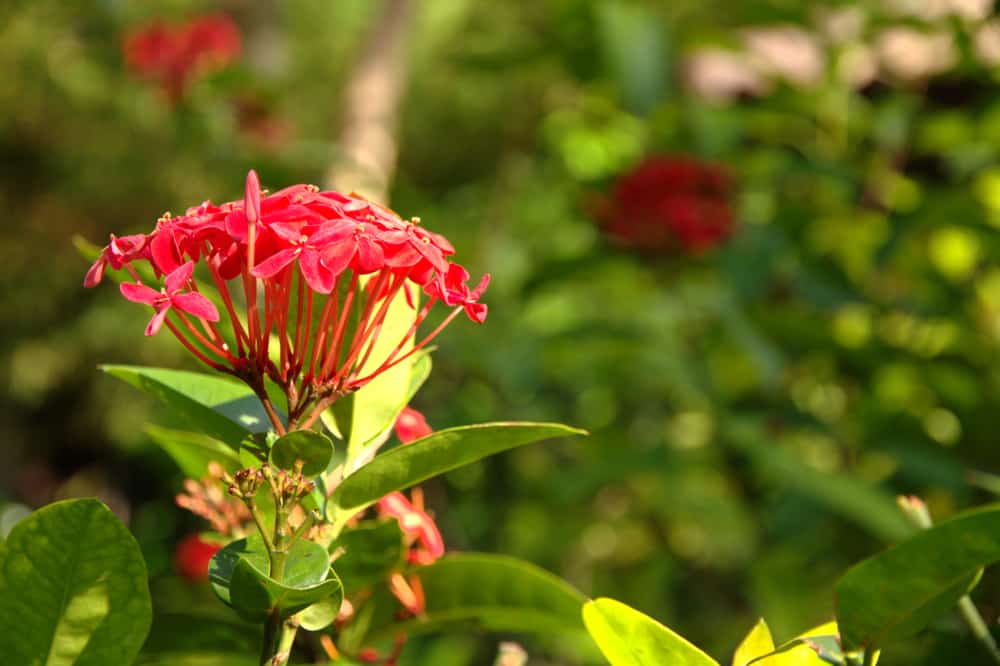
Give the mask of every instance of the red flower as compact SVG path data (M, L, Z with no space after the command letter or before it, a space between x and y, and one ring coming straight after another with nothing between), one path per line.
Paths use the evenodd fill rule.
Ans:
M405 444L424 437L432 433L432 429L428 424L423 414L413 408L405 407L397 418L394 427L395 432L400 442Z
M372 202L335 192L322 192L312 185L295 185L268 195L262 192L255 172L249 172L243 199L215 205L207 201L176 217L165 213L148 236L113 237L85 278L85 286L98 285L107 265L128 271L134 281L120 287L126 299L152 306L157 311L146 330L150 336L164 324L201 362L244 380L262 396L265 377L284 389L289 400L288 423L308 428L330 404L413 355L463 311L474 321L482 324L487 314L486 304L478 303L490 279L486 274L474 289L465 284L470 275L463 267L448 260L455 250L447 240ZM412 323L403 335L375 348L392 303L402 298L412 310ZM219 327L220 313L192 279L194 264L203 261L228 321ZM439 302L452 310L428 334L417 339L417 331ZM133 263L148 262L159 283L146 286ZM428 296L422 306L416 302L417 286ZM276 430L283 430L275 413L272 417ZM232 288L241 291L241 298L233 299ZM192 323L185 313L201 321Z
M237 59L241 50L241 37L238 27L229 17L220 14L195 18L184 24L170 25L158 20L128 33L123 43L124 58L128 67L140 76L157 82L172 102L178 101L183 95L187 87L197 78L228 65Z
M142 284L124 283L120 284L120 291L125 298L133 302L142 303L153 306L156 312L147 326L145 333L149 337L159 331L167 315L168 311L172 308L191 314L198 318L213 322L219 321L219 313L213 304L203 295L195 292L181 292L192 278L194 263L189 261L172 271L165 279L165 287L158 291Z
M417 494L417 507L412 504L401 492L393 492L378 501L378 510L381 515L394 517L398 520L400 528L411 541L412 548L408 556L409 562L419 564L429 564L444 555L445 549L443 540L435 522L422 508L422 495Z
M606 230L617 241L628 246L653 250L680 248L689 252L702 253L717 245L731 235L734 223L729 201L731 195L729 179L721 167L686 157L651 157L618 179L615 185L611 200L606 203L601 216Z
M209 572L209 564L214 554L220 550L222 544L204 542L198 534L190 534L181 541L175 552L175 567L181 576L192 581L207 581Z

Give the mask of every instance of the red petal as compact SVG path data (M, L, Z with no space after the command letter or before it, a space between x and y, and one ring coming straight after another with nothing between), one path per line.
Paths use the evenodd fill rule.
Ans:
M85 288L92 288L98 285L102 280L105 270L106 262L103 254L92 264L87 273L83 284Z
M178 267L169 274L165 279L165 286L168 293L173 293L181 289L191 278L193 274L194 266L193 262L190 261Z
M169 310L169 304L159 309L149 322L146 328L145 333L146 336L151 336L155 334L160 330Z
M172 305L178 309L205 320L214 322L219 321L219 314L214 304L206 297L200 293L192 292L179 294L171 299Z
M334 275L338 275L344 271L350 263L356 253L357 243L351 236L340 242L332 243L325 246L322 251L322 260L325 265Z
M319 293L328 294L332 291L335 275L334 273L321 263L319 253L313 250L307 250L300 256L299 263L299 267L302 275L305 279L310 288Z
M277 222L268 226L279 237L291 243L297 243L302 234L301 229L301 225L285 222Z
M168 229L160 229L153 237L150 243L150 252L154 265L160 272L165 274L174 271L181 263L181 258L174 239L172 230Z
M464 307L467 314L471 320L481 324L485 321L488 311L488 307L486 304L474 303L467 303Z
M225 220L225 227L227 232L234 240L242 242L246 241L248 229L247 220L242 210L234 210L228 214Z
M379 244L364 236L358 238L357 247L356 265L360 273L368 273L376 271L384 267L385 263L384 254L382 248Z
M253 276L264 279L271 278L293 262L298 254L298 250L294 248L289 248L276 253L264 261L256 265L251 272Z
M162 297L162 293L143 284L131 283L122 283L120 286L120 292L129 301L148 305L152 305Z

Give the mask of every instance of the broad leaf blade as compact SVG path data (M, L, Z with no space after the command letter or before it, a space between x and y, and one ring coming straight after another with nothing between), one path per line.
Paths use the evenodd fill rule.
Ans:
M231 473L240 468L240 461L237 455L231 448L217 440L201 433L164 428L153 425L146 425L145 430L152 440L164 450L174 461L186 477L196 479L205 476L209 462L217 462L227 471Z
M559 424L545 423L505 422L458 427L436 432L426 437L382 454L343 481L331 497L331 501L345 510L360 509L391 492L409 487L430 478L506 450L532 442L559 437L586 434L585 431Z
M193 427L206 434L227 444L237 450L241 441L250 433L267 431L269 427L269 421L257 397L249 387L236 381L217 376L185 371L135 366L106 365L101 367L104 371L127 382L160 400Z
M230 543L213 557L209 569L209 580L217 596L245 619L252 621L262 621L275 607L285 618L333 595L342 595L342 586L339 579L330 569L328 551L318 544L300 539L294 543L287 556L284 575L280 583L270 578L270 560L259 534Z
M882 647L886 642L912 635L955 604L978 580L981 568L1000 559L1000 506L992 506L963 514L918 533L909 539L853 567L836 585L837 617L844 648L851 651L866 646Z
M612 666L662 666L666 664L673 666L719 666L712 658L673 631L640 612L620 602L605 597L589 602L583 607L583 619L588 631Z
M42 508L18 524L0 550L0 625L6 629L0 633L0 651L6 664L73 664L77 666L100 666L131 663L137 655L150 628L152 613L145 565L136 541L122 523L101 503L91 498L58 502Z
M554 634L559 635L583 630L580 613L585 597L563 580L532 564L511 557L471 553L448 555L434 563L416 570L425 593L427 610L421 618L373 629L371 635L377 636L402 631L408 634L433 632L445 629L483 629L493 631Z
M302 474L308 477L314 477L325 471L334 453L333 443L325 435L309 430L296 430L279 437L271 446L269 455L271 463L280 469L293 470L297 461L301 461L303 465Z
M761 666L775 666L775 661L773 657L764 657L774 652L774 642L768 626L762 617L754 626L737 648L733 657L732 666L747 666L752 662Z

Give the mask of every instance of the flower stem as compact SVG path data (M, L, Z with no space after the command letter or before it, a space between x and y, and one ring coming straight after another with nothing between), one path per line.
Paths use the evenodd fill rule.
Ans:
M285 666L288 662L299 624L292 619L282 620L276 609L269 617L265 626L265 632L260 659L260 666Z

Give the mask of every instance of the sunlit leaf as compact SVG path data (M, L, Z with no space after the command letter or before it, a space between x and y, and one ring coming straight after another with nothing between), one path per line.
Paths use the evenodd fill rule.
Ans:
M662 666L666 664L673 666L718 666L717 662L695 646L668 628L642 613L620 602L605 597L584 604L583 619L588 631L612 666Z
M137 541L108 508L93 498L61 501L42 508L18 523L0 549L0 628L0 653L4 664L73 664L77 666L101 666L132 663L150 628L152 613L145 565Z

